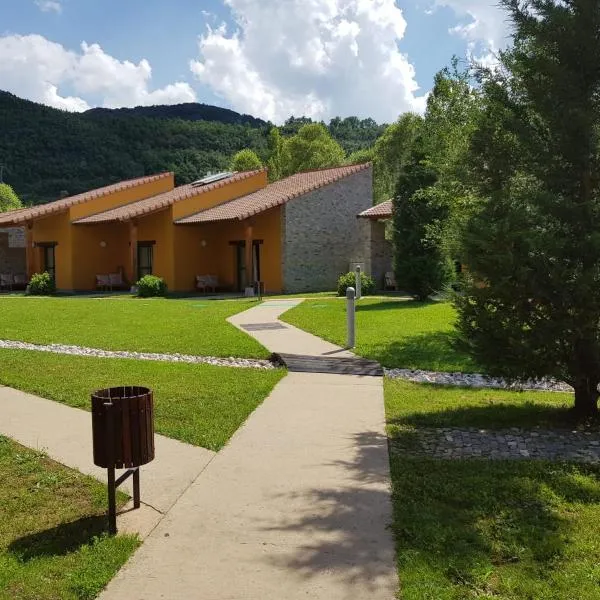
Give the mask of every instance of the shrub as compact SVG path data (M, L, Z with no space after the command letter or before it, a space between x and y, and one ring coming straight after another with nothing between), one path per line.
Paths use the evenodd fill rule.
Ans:
M355 287L356 282L355 273L353 272L348 272L348 273L341 275L338 280L337 288L338 296L345 296L348 287ZM361 295L372 295L375 291L375 281L369 276L364 273L361 273Z
M42 272L33 274L27 288L27 294L34 295L52 295L56 290L55 282L48 272Z
M137 295L140 297L154 297L165 296L167 290L167 286L163 278L152 275L146 275L137 282Z

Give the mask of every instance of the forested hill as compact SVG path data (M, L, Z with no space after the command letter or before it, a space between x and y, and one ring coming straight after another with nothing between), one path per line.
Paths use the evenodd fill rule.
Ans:
M175 172L178 184L189 182L208 172L227 169L231 156L241 148L252 148L261 156L266 156L269 123L225 109L201 104L187 104L172 106L141 107L133 109L95 109L82 113L69 113L21 99L11 94L0 91L0 164L5 165L4 180L12 186L25 204L46 202L121 180L168 170ZM352 117L347 119L333 119L329 126L330 131L348 153L372 145L384 128L370 119L362 120ZM282 128L283 136L295 133L306 120L290 118Z
M133 108L120 108L116 109L94 108L84 113L86 116L102 118L108 116L133 117L131 116L167 119L180 119L192 121L216 121L230 124L249 125L253 127L264 127L269 125L267 121L245 114L241 114L229 109L200 103L185 103L176 105L141 106Z

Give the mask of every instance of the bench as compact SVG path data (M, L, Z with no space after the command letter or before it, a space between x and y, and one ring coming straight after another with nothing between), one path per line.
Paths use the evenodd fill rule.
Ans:
M196 275L196 289L205 293L210 289L215 293L219 284L218 281L218 277L210 275Z

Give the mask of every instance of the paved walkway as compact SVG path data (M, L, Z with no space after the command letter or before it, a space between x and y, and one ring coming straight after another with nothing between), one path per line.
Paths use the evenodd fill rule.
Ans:
M136 599L263 600L393 600L397 587L393 539L389 528L392 518L382 378L344 375L289 373L193 483L101 596L102 600ZM333 345L277 321L277 317L295 303L271 300L229 320L251 334L272 351L318 356L334 354L352 356Z
M54 460L106 482L106 470L93 466L91 413L6 387L0 386L0 433L28 447L44 450ZM141 509L123 513L118 520L119 531L138 532L142 538L146 537L159 521L214 457L216 453L161 436L156 434L155 441L156 460L141 468ZM122 486L131 493L130 481Z
M404 455L430 456L435 458L450 459L476 458L497 459L537 459L555 461L560 460L593 463L600 463L600 432L536 429L528 430L513 428L501 430L489 430L473 428L450 428L420 428L416 430L409 429L399 432L391 443L392 451Z

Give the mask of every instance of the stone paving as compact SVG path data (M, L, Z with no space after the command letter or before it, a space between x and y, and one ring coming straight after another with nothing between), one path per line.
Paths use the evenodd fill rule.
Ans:
M490 459L536 459L558 461L562 460L591 463L600 463L600 432L538 429L528 430L517 428L498 430L491 430L472 428L430 428L408 429L399 432L398 436L390 441L391 451L398 454L417 456L427 456L443 459L483 458Z

